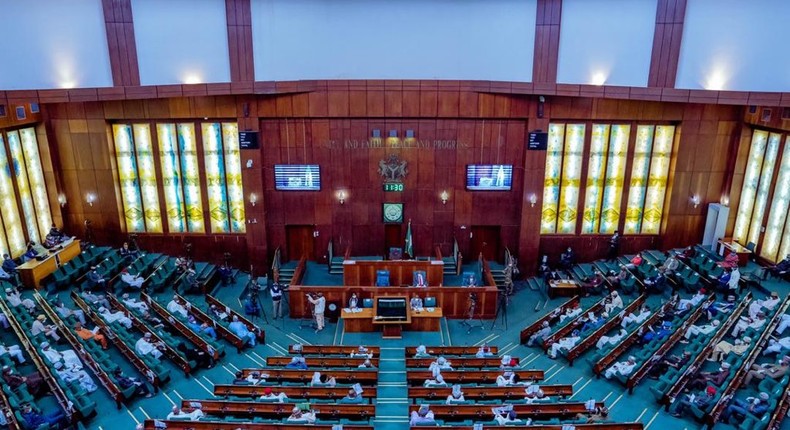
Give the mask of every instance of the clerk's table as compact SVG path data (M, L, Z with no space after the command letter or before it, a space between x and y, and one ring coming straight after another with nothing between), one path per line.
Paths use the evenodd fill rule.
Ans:
M374 313L372 308L360 308L358 312L349 312L347 307L341 311L341 317L344 321L344 328L346 332L371 332L378 331L379 327L373 324ZM440 307L433 308L424 308L421 312L411 311L411 322L402 326L405 331L439 331L439 322L443 315Z
M64 242L59 245L57 250L51 251L47 257L41 261L34 259L26 262L18 266L17 270L24 285L36 289L40 288L40 281L57 270L59 266L64 264L70 261L81 253L80 240L72 239Z

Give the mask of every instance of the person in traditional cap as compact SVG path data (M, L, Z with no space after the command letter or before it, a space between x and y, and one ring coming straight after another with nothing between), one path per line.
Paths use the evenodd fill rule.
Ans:
M790 350L790 337L784 337L776 339L773 338L769 339L769 344L763 351L763 355L767 355L776 354L784 350Z
M540 341L542 344L551 334L551 329L549 321L543 321L540 328L534 333L530 336L526 344L528 346L532 346L536 341Z
M30 403L26 403L22 404L20 414L28 428L34 429L46 424L52 428L59 428L60 424L66 424L66 416L62 410L58 408L46 414L43 414L39 411L33 409Z
M584 323L580 330L583 332L592 331L596 330L602 326L610 316L607 312L602 312L600 316L598 316L591 312L588 312L588 321Z
M619 343L629 333L622 327L617 333L610 335L605 335L600 337L596 344L596 348L601 349L609 345L615 345Z
M752 328L758 331L765 325L767 321L765 313L762 311L758 311L755 318L747 317L742 316L736 325L732 332L732 337L738 338L742 332L749 328Z
M122 300L124 304L127 308L133 309L140 313L146 313L149 309L148 305L145 302L137 300L136 298L132 297L127 293L122 294Z
M718 370L711 372L699 372L696 377L693 378L689 385L692 389L700 389L711 384L720 387L728 378L731 372L731 365L727 362L722 362Z
M35 397L39 395L39 394L46 386L42 377L38 372L33 372L23 376L16 373L15 370L6 365L2 367L2 373L3 381L13 390L17 390L21 385L25 384L29 394Z
M676 417L680 417L684 415L686 411L690 408L692 404L698 408L703 410L713 403L716 393L716 388L712 386L708 386L706 389L696 394L691 394L685 395L678 401L674 402L672 406L670 406L670 414Z
M657 379L668 371L669 368L679 369L681 368L691 361L692 356L691 351L683 351L682 355L674 355L666 356L658 363L652 367L648 373L648 378Z
M321 386L332 387L336 386L336 379L320 372L315 371L313 375L310 385L312 386L321 387Z
M706 291L705 289L701 289L695 293L690 299L681 299L678 301L677 308L680 309L686 309L690 304L693 308L698 305L704 301L707 297Z
M145 280L143 277L138 274L133 274L129 272L128 268L124 268L121 272L121 276L120 277L123 282L130 287L136 289L141 289L143 284Z
M530 384L525 387L525 399L527 404L531 404L537 402L551 400L547 398L546 399L545 394L538 384Z
M434 414L430 409L428 405L421 405L417 411L411 411L409 423L411 426L428 423L435 423Z
M433 379L426 379L423 384L424 387L437 386L446 386L447 384L444 379L440 372L435 372L433 375Z
M747 336L742 339L735 339L733 344L727 341L721 341L715 346L713 351L708 361L721 361L731 353L740 356L744 354L750 348L752 339Z
M725 409L720 418L724 422L729 424L732 417L736 415L742 418L746 417L749 414L754 415L758 420L768 411L770 394L761 391L757 397L747 397L745 400L734 398L726 409Z
M143 337L138 340L135 345L135 350L139 356L146 355L150 355L157 359L161 358L163 354L161 350L159 349L159 345L152 342L153 338L151 333L145 333Z
M315 414L311 412L304 413L299 407L295 406L292 410L292 414L285 420L288 422L304 422L311 423L315 421Z
M191 421L197 421L205 415L200 408L195 408L190 412L184 412L181 408L176 405L174 405L169 413L166 418L167 420L180 419L187 419Z
M572 319L577 317L583 312L581 307L577 304L567 307L563 313L559 317L559 321L561 324L567 319Z
M362 368L375 369L375 367L372 363L371 359L370 358L366 358L364 362L362 364L358 365L358 368Z
M368 349L362 345L361 344L358 348L350 353L350 357L353 358L372 358L372 353L370 353Z
M491 350L490 346L486 343L485 343L479 347L478 350L475 355L476 358L482 358L489 357L494 355L491 351Z
M612 377L617 375L622 376L629 376L633 371L636 366L636 360L634 356L629 356L627 360L623 362L618 362L610 367L605 371L604 375L606 379L611 379Z
M57 333L57 326L53 325L45 325L46 319L46 315L40 314L33 322L31 326L30 332L34 337L42 333L56 342L60 341L60 337Z
M209 312L216 317L214 318L220 321L226 321L229 317L228 313L223 310L222 310L215 305L216 304L211 304L209 308Z
M444 357L443 356L439 356L429 367L430 368L435 367L439 369L440 370L453 370L451 363Z
M256 344L256 338L255 333L251 332L247 326L247 325L242 322L237 315L233 315L232 322L228 325L228 329L238 337L246 342L244 343L248 345L254 347Z
M80 387L90 393L96 391L98 387L90 376L80 367L64 364L64 362L56 362L53 364L55 371L61 379L66 382L75 382L79 383Z
M461 390L461 386L455 383L452 387L451 393L446 400L446 404L450 405L455 403L464 402L465 400L463 392Z
M684 334L684 340L680 341L687 344L691 336L696 336L700 334L706 335L711 333L717 329L720 324L720 320L713 320L710 324L698 325L691 324Z
M98 314L109 324L116 322L128 329L132 329L132 320L125 315L121 310L113 312L108 309L109 308L101 307L98 310Z
M187 324L191 329L197 333L204 333L214 340L218 339L217 333L213 327L206 323L199 323L195 317L195 316L190 314L187 318Z
M423 300L416 294L418 293L413 293L410 302L410 308L415 311L422 311L423 307Z
M494 414L494 419L498 424L503 426L512 423L521 423L524 421L517 417L516 411L512 409L508 410L504 408L495 408L491 410ZM527 424L531 423L531 421Z
M89 289L92 289L96 287L101 287L103 290L106 286L106 280L102 274L98 270L97 266L91 266L90 271L87 276Z
M754 300L750 303L748 311L749 317L754 319L757 318L757 314L761 311L765 312L772 311L777 307L780 301L778 293L774 291L770 296L763 300Z
M506 354L501 357L500 364L500 369L505 369L514 367L516 363L514 359L509 355Z
M622 299L617 291L612 291L609 296L609 301L605 304L604 308L606 313L611 313L615 310L624 308L624 304Z
M644 332L639 340L639 344L645 344L654 340L655 339L659 340L664 338L672 333L672 323L668 320L664 320L656 327L648 326L646 331Z
M414 358L424 358L433 357L427 351L425 345L419 345L416 349L415 355Z
M259 400L270 401L274 401L277 403L284 403L285 399L287 399L287 395L282 392L278 394L274 394L271 387L265 387L263 396L262 394Z
M17 265L15 261L11 258L9 254L5 253L3 256L2 269L6 272L13 275L17 274Z
M0 357L7 354L11 357L17 360L18 363L21 364L25 363L26 360L19 345L14 345L6 346L4 343L0 342Z
M65 350L59 351L51 348L50 343L45 341L40 344L41 352L53 366L56 362L63 362L69 367L76 367L81 369L83 366L82 362L73 350Z
M177 295L174 295L171 301L167 304L167 311L174 315L178 315L183 318L187 318L188 314L187 309L181 303Z
M504 386L521 385L518 374L511 370L506 370L502 374L498 376L495 382L497 386Z
M651 314L651 310L647 305L643 305L638 313L636 314L632 312L622 318L621 327L626 328L629 324L634 323L640 324L647 320Z
M261 373L257 371L251 371L245 379L249 384L256 385L261 383L265 383L269 376L269 375L265 373Z
M307 370L308 368L305 357L300 356L294 356L289 363L288 362L285 366L286 369L292 369Z
M580 340L580 335L578 330L573 330L573 332L568 336L560 339L556 342L551 345L549 349L548 354L550 358L555 359L558 353L562 350L569 350L576 346L576 345Z
M85 325L86 321L84 312L80 309L73 309L68 307L62 300L58 299L55 305L55 309L62 319L66 319L73 316L81 323Z
M744 378L742 386L748 386L753 378L761 381L767 377L777 381L781 380L788 372L790 365L790 356L786 355L776 364L769 363L759 364L752 364L745 378Z
M17 289L13 288L6 288L5 290L7 303L14 308L21 306L25 308L28 312L32 314L35 310L36 306L34 302L30 299L22 299L21 294Z
M109 309L111 306L105 295L101 294L97 295L89 291L84 291L79 294L84 300L91 304L95 306L102 307Z

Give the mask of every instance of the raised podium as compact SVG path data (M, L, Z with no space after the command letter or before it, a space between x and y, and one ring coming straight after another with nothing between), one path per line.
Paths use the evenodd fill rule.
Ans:
M391 296L389 297L378 297L374 300L373 317L372 324L381 326L383 333L382 337L386 339L398 339L402 338L403 324L411 324L411 319L408 296Z

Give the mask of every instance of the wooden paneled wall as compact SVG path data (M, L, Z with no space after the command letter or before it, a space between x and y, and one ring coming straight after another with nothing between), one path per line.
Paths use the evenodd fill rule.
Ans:
M559 47L562 1L560 0L537 0L537 9L536 26L532 81L537 85L548 83L554 84L556 82Z
M140 86L140 80L137 53L131 4L131 0L102 0L103 11L107 35L108 49L114 86Z
M251 7L250 0L225 0L226 8L226 14L230 68L232 82L251 82L255 80L254 71L251 13Z
M648 79L648 87L659 87L674 88L677 73L682 35L684 26L686 5L687 0L658 0L658 3L652 53Z
M81 229L83 219L92 219L97 240L116 243L125 237L117 194L109 123L118 120L238 119L241 130L260 130L261 149L241 151L245 196L254 193L259 197L256 207L247 203L248 233L242 236L227 235L210 238L182 235L140 237L143 245L177 254L186 240L209 252L206 258L217 259L223 250L247 254L257 268L267 263L276 246L286 246L285 226L305 224L316 226L315 255L321 260L331 237L337 255L350 245L354 254L381 254L385 245L381 209L382 202L404 202L406 220L411 219L417 254L430 254L437 244L448 254L455 236L464 252L469 252L469 228L473 225L501 225L501 243L519 256L524 270L533 270L541 253L550 253L552 260L565 247L571 244L585 261L603 256L607 237L599 235L572 237L539 235L545 158L544 151L526 151L526 133L536 129L547 130L550 121L589 120L679 124L663 235L656 237L626 237L622 248L625 253L648 247L670 248L700 241L707 202L718 201L727 189L727 162L740 148L743 108L731 106L580 97L547 96L543 118L537 118L539 99L532 95L492 93L462 83L406 81L331 81L288 94L180 97L157 99L46 104L46 124L54 164L69 202L64 210L67 228ZM321 164L323 188L320 192L283 192L274 190L273 164L312 163ZM475 193L464 190L466 164L514 164L513 191ZM404 193L383 193L377 162L393 152L409 163ZM396 130L401 140L410 129L424 147L388 149L368 146L374 129L380 129L384 144L390 130ZM91 208L83 202L88 191L97 191L98 200ZM349 193L344 205L340 205L334 193L341 188ZM688 199L697 192L703 203L695 209ZM451 195L445 206L438 196L444 189ZM527 199L533 192L539 198L534 208Z

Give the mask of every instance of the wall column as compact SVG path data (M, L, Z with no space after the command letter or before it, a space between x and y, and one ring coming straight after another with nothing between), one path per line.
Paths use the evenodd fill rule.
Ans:
M131 5L131 0L102 0L102 4L105 21L109 53L111 67L114 86L139 86L140 82L138 62Z
M556 83L559 45L562 0L538 0L537 8L536 32L533 65L533 72L532 79L533 83L548 83L552 84Z
M648 81L648 87L655 87L674 88L678 66L687 0L658 0L657 12L653 45Z
M226 14L228 37L229 58L232 82L251 82L255 80L252 40L251 9L250 0L226 0Z

